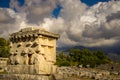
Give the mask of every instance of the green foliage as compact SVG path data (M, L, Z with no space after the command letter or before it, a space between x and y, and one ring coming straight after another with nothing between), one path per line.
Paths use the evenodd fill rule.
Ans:
M0 38L0 57L9 57L9 41L5 40L4 38Z
M60 61L56 63L58 66L70 66L70 62L66 60L62 60L64 61Z
M77 49L71 49L70 52L70 56L73 62L78 62L78 64L83 64L83 66L90 65L90 67L94 67L101 64L109 63L110 61L105 55L105 53L101 51L91 51L87 49L81 49L83 50Z
M57 63L55 63L59 66L76 66L82 64L85 68L86 65L90 65L90 67L94 67L101 64L109 63L110 61L111 60L106 57L104 52L100 51L91 51L87 49L81 49L83 50L79 49L71 49L69 53L69 55L64 54L66 53L60 52L57 56Z
M57 60L56 65L61 66L70 66L70 61L69 63L68 55L64 54L66 53L61 52L57 54Z

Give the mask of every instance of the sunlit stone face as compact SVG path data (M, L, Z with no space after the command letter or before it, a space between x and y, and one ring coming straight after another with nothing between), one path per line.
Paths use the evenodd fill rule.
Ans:
M14 33L10 35L10 55L11 53L10 60L10 64L13 65L41 65L39 66L43 65L44 66L40 68L42 69L46 64L46 66L51 65L53 65L56 61L56 41L59 37L59 35L51 33L42 29L26 28L24 29L23 29L18 32Z

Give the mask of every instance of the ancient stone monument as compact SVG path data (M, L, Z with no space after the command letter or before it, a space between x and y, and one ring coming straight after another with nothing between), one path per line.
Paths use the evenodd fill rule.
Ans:
M24 74L22 73L33 74L52 74L56 72L56 66L54 65L56 61L56 41L59 37L59 35L57 34L52 33L47 31L43 29L40 29L31 27L29 28L21 29L20 31L12 34L11 33L9 38L10 40L10 69L9 67L10 73L19 73Z

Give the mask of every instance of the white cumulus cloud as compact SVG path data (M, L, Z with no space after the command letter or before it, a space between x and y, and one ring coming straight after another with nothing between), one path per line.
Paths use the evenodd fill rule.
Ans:
M5 9L1 8L0 11L0 36L3 37L7 37L9 33L11 33L17 31L22 28L33 26L41 27L45 28L50 31L53 32L60 34L61 37L60 38L58 41L58 45L59 47L66 46L74 46L78 45L87 46L112 46L118 44L120 44L120 33L119 35L120 27L120 6L120 1L98 2L100 3L94 5L94 6L89 7L83 3L80 2L80 0L25 0L25 2L23 6L20 6L18 1L16 0L11 0L10 7L9 9ZM52 16L52 12L56 7L59 4L62 8L60 14L58 18L53 18ZM15 9L16 11L13 10Z

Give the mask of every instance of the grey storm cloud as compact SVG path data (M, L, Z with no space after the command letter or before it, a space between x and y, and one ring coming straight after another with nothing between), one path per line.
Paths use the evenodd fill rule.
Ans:
M26 17L29 23L34 23L38 24L39 21L41 21L46 17L50 17L53 10L56 6L57 3L56 2L58 1L54 0L25 0L25 2L23 6L20 6L18 2L18 0L11 0L11 8L14 9L15 9L19 12L24 12L28 15Z
M99 2L99 3L94 5L94 6L89 7L83 3L78 0L25 0L25 2L23 6L20 6L18 2L18 0L11 0L10 7L9 9L1 9L0 14L0 16L2 16L0 20L0 35L1 37L6 36L10 33L13 32L20 30L19 29L31 26L34 26L46 28L47 30L60 34L61 37L60 38L58 41L58 45L59 47L66 46L74 46L78 45L87 46L112 46L118 44L120 44L120 33L119 35L120 27L120 6L120 1L112 1L114 0L107 2ZM52 12L56 7L59 3L62 7L60 14L58 18L53 18L52 16ZM14 10L15 8L16 12Z
M10 24L13 24L15 20L15 19L10 16L7 9L2 9L1 7L0 12L0 36L4 37L2 36L7 37L8 33L6 33L10 31L9 30L12 25Z
M110 21L115 19L119 20L120 18L120 11L116 12L118 13L112 13L112 14L107 16L106 19L107 17L107 22L111 22Z
M103 3L101 2L91 7L89 7L82 3L79 3L79 0L77 0L73 2L73 0L69 0L69 1L62 0L64 5L63 9L60 15L65 21L67 29L66 30L64 34L66 34L67 38L70 42L69 44L68 42L68 46L71 45L76 45L93 46L111 46L117 43L118 43L119 39L117 38L120 37L119 32L120 27L119 23L119 19L120 18L116 17L120 15L116 13L119 13L120 9L119 10L120 1L115 1L105 2ZM111 14L112 18L109 18L110 22L107 22L108 18L106 17L110 16ZM66 7L64 9L64 6L68 6L70 7ZM63 44L64 46L65 42L64 42L60 44ZM117 16L112 16L113 14ZM70 6L69 5L72 5ZM117 14L114 14L115 13Z
M0 23L8 23L12 21L13 21L15 20L11 18L6 9L4 9L0 8Z

